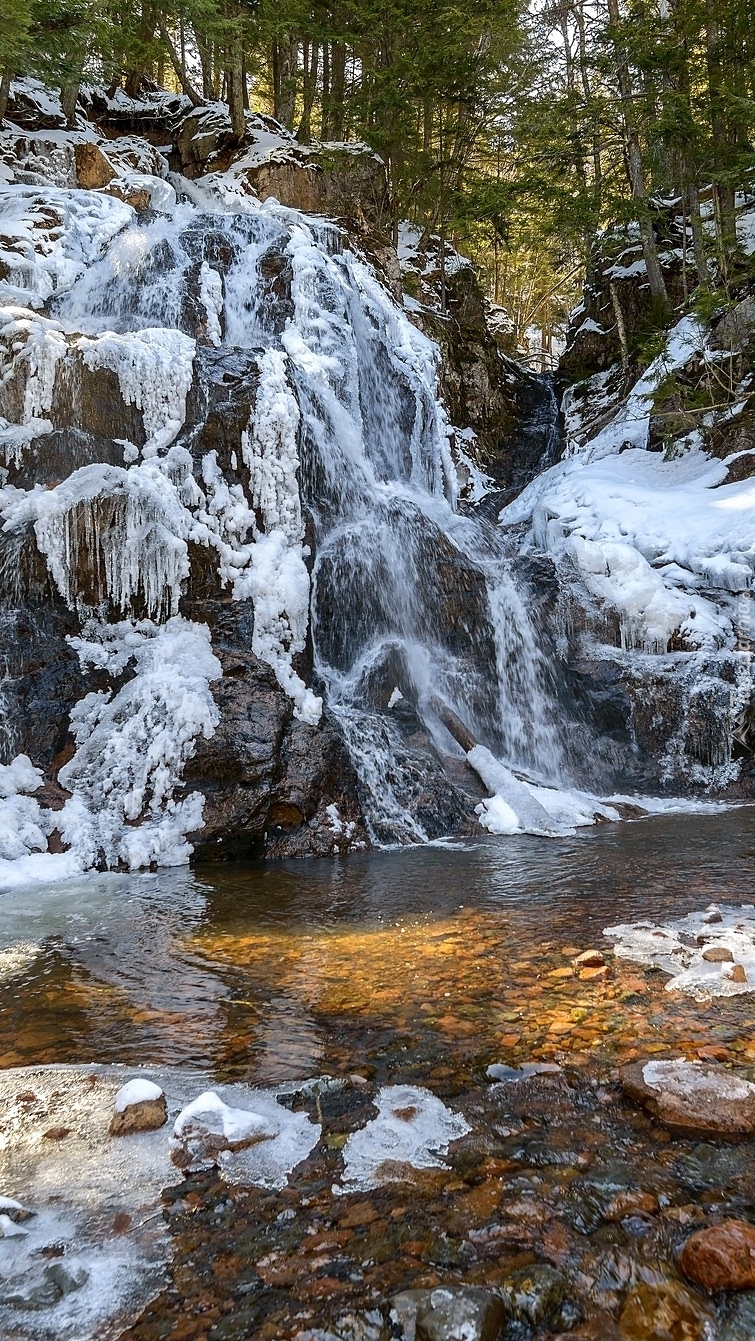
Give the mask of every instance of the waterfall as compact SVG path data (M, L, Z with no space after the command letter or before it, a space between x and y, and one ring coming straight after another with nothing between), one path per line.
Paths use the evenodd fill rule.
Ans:
M82 465L50 492L9 490L3 504L6 531L18 535L31 526L60 596L88 622L80 654L94 665L148 664L153 681L161 674L157 625L169 619L189 647L192 637L176 619L193 545L212 553L219 578L235 599L254 602L254 652L269 664L303 722L317 723L323 699L338 721L357 771L372 836L381 843L420 841L431 835L422 759L462 756L433 706L445 702L472 733L509 765L551 784L566 776L567 757L548 667L497 528L458 511L449 424L437 394L438 348L415 328L335 227L271 204L223 211L194 184L172 212L130 222L71 285L48 303L54 357L46 402L32 413L66 422L64 399L98 376L117 389L132 428L120 441L124 464ZM183 685L177 662L168 685L154 683L148 724L137 692L76 709L77 756L64 769L74 804L86 810L86 844L112 865L139 846L118 837L118 825L138 818L148 797L153 828L183 807L196 819L197 807L171 799L200 727L202 688L195 686L191 719L178 742L165 742L162 781L146 775L137 786L113 743L115 735L141 749L170 707L170 685ZM256 383L248 422L227 461L202 447L186 405L208 405L212 385L241 353ZM92 743L114 757L109 823L94 822L98 785ZM304 685L296 668L311 620L315 683ZM184 851L173 832L168 849Z

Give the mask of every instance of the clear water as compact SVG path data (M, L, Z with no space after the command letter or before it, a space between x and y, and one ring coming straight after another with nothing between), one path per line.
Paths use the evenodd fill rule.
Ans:
M324 1074L361 1079L324 1096L312 1119L325 1122L323 1141L280 1192L227 1187L212 1172L180 1182L163 1196L172 1256L166 1286L122 1335L136 1341L236 1338L287 1341L308 1328L331 1330L345 1314L380 1309L398 1289L472 1283L504 1292L523 1279L561 1281L588 1325L630 1341L659 1341L649 1322L670 1307L685 1341L752 1341L750 1295L710 1299L683 1279L676 1260L682 1241L705 1217L752 1216L751 1146L673 1138L621 1098L615 1065L648 1056L698 1056L710 1048L750 1076L755 1065L750 996L702 1004L665 990L663 976L620 961L600 980L582 980L570 969L576 952L601 945L604 925L634 918L668 919L709 904L750 902L755 874L755 811L746 809L709 816L677 816L599 828L559 842L524 838L356 855L343 860L91 878L68 887L3 897L0 924L0 1066L90 1061L203 1068L215 1080L274 1085ZM466 1116L472 1129L442 1168L407 1172L371 1191L335 1196L345 1135L371 1119L376 1085L422 1084ZM562 1072L524 1085L490 1087L484 1072L493 1063L549 1062ZM515 1324L505 1341L539 1341L563 1329ZM12 1341L29 1336L22 1313ZM36 1083L23 1072L15 1088ZM121 1335L114 1322L101 1335Z
M565 1010L593 998L593 988L547 976L571 962L564 949L603 946L602 927L643 916L661 920L717 902L751 902L755 869L755 810L743 809L710 816L672 816L587 831L557 842L529 838L480 841L468 847L429 846L391 853L371 852L337 860L245 866L133 876L90 876L71 886L3 895L0 933L0 1066L69 1061L180 1063L210 1068L221 1078L243 1078L262 1083L369 1067L378 1080L428 1077L442 1061L466 1073L498 1057L502 1035L519 1035L506 1055L536 1057L563 1050L622 1057L659 1033L645 1018L661 1011L665 1046L703 1033L713 1018L736 1029L752 1012L749 997L704 1006L654 990L651 1000L603 1002L591 1021L553 1035L550 1025ZM463 1018L472 1030L463 1036L455 1026Z

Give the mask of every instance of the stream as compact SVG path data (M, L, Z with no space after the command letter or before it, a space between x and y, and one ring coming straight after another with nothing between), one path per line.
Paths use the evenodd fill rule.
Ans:
M464 1282L510 1292L510 1341L565 1335L684 1341L751 1341L755 1312L747 1291L716 1304L683 1280L674 1259L690 1225L713 1213L748 1214L755 1193L749 1144L672 1137L621 1096L616 1067L639 1058L710 1056L755 1070L751 996L701 1001L665 988L667 975L612 956L603 927L642 918L661 923L715 903L738 906L751 900L755 867L755 812L747 808L600 826L554 843L531 838L353 854L343 859L84 878L66 886L2 896L0 1067L93 1063L200 1071L214 1082L285 1088L288 1103L322 1124L322 1138L282 1188L230 1186L213 1170L190 1173L162 1195L173 1257L164 1286L126 1333L117 1325L71 1336L276 1341L299 1336L378 1341L388 1334L380 1308L400 1289ZM377 1086L430 1090L470 1128L433 1167L386 1169L370 1184L341 1188L345 1143L374 1115ZM604 951L607 970L580 976L573 959L586 948ZM487 1067L545 1066L535 1075L491 1084ZM22 1318L9 1338L52 1336ZM677 1320L670 1331L652 1330L665 1308ZM325 1075L336 1079L315 1089L304 1082Z

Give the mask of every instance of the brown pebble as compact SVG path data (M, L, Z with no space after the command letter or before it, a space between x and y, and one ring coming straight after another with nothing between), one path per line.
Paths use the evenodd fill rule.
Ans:
M581 981L603 981L609 978L609 969L607 965L596 967L589 967L581 969L578 975Z
M43 1139L58 1141L65 1139L70 1133L71 1129L62 1126L52 1128L43 1133Z
M710 946L703 952L702 959L707 962L733 962L734 957L731 951L726 946Z
M742 964L734 964L733 968L726 976L732 981L736 983L744 983L748 982L747 972Z
M581 969L590 968L598 968L602 967L607 963L604 954L598 950L587 950L578 955L574 961L575 966Z
M656 1215L660 1207L657 1199L653 1194L640 1191L636 1192L629 1190L615 1194L606 1209L604 1219L610 1223L616 1222L633 1215Z

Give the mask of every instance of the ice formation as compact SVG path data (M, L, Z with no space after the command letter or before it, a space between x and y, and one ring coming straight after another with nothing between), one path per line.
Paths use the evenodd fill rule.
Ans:
M115 678L129 663L135 673L118 692L90 693L75 707L71 723L77 751L60 772L60 783L74 794L58 817L61 833L86 866L103 863L133 869L153 863L176 866L189 858L186 834L201 828L203 798L198 792L175 800L184 765L200 736L210 737L220 717L209 684L220 677L221 668L211 649L208 628L176 616L163 625L123 623L92 628L87 639L74 640L81 661L103 667Z
M145 458L155 456L172 443L185 421L186 397L192 382L195 341L178 330L148 329L122 335L106 333L95 339L80 338L76 347L82 349L84 365L90 369L106 368L116 374L124 401L137 407L142 413L146 440L142 452Z
M384 1086L377 1095L378 1116L349 1136L343 1151L344 1165L343 1190L369 1189L388 1181L405 1177L407 1165L413 1168L443 1168L445 1155L451 1142L464 1136L471 1128L464 1117L450 1109L427 1089L408 1085Z
M0 1200L0 1333L41 1341L95 1341L120 1334L163 1287L172 1245L160 1211L162 1189L177 1184L184 1177L173 1161L169 1126L116 1140L107 1135L113 1102L130 1074L125 1066L40 1067L5 1070L0 1078L5 1130L3 1195ZM276 1092L236 1085L219 1087L216 1107L277 1128L277 1135L253 1148L231 1155L221 1174L246 1186L284 1187L292 1170L315 1147L322 1130L302 1113L291 1113L277 1101ZM170 1119L189 1109L211 1081L207 1074L176 1068L151 1069L138 1085L165 1093ZM65 1142L41 1139L52 1124L69 1128ZM16 1097L32 1088L36 1101L31 1107ZM63 1250L59 1258L47 1256L51 1242ZM116 1216L126 1227L113 1233Z
M706 909L665 923L657 924L647 921L611 926L602 933L613 943L615 954L619 957L659 968L669 975L666 990L680 990L700 1000L716 996L729 996L755 993L755 906L721 907L711 903ZM732 974L737 964L745 973Z

